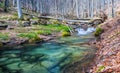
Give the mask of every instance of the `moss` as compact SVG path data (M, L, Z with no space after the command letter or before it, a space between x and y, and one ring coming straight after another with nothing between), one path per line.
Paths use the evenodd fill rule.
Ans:
M17 36L21 37L25 38L24 37L29 39L29 43L35 43L37 41L41 41L42 40L38 35L38 34L34 32L35 33L32 32L28 32L30 33L21 33Z
M54 20L53 19L49 20L51 24L56 24L54 25L59 24L57 25L61 24L58 20Z
M105 66L100 66L97 71L97 73L98 73L104 70L105 68Z
M62 31L61 36L64 37L70 36L70 32Z
M18 20L18 16L12 16L8 19L13 20Z
M12 14L14 15L12 16L18 16L18 13L16 12Z
M70 33L68 27L62 24L58 25L60 26L55 26L54 24L50 24L48 25L32 25L33 28L29 29L25 28L21 28L18 30L17 28L16 32L18 33L19 32L18 36L21 37L25 37L30 39L30 42L34 40L36 40L36 38L40 38L37 36L42 35L50 35L54 33L58 33L61 32L61 36L65 37L66 36L70 36ZM20 29L20 33L19 31Z
M41 41L42 39L41 38L37 36L37 37L29 39L29 43L35 43L37 41Z
M8 40L9 38L8 34L6 33L0 33L0 40Z
M3 8L4 7L4 3L0 2L0 8Z
M37 29L40 29L46 31L50 31L53 32L51 31L57 32L61 32L61 30L68 31L69 33L69 28L63 24L61 24L57 26L53 24L49 24L47 25L36 25L38 26L35 25L36 30ZM71 29L71 28L70 27L70 29Z
M32 20L39 20L39 18L32 18Z
M99 34L101 34L105 31L101 28L97 28L95 32L94 31L94 35L97 37L101 35Z
M37 34L46 35L51 35L52 33L52 31L50 30L40 30L36 31Z
M37 34L35 33L21 33L17 36L24 37L26 37L30 39L38 37L37 36Z
M25 17L18 18L18 13L17 12L13 13L13 15L8 19L11 20L16 20L21 21L25 20Z

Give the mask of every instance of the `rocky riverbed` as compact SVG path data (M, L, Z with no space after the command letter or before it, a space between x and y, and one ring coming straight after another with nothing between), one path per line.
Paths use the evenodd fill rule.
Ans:
M4 47L6 49L0 49L0 56L1 54L0 61L0 73L4 73L8 72L13 73L47 73L63 73L61 72L68 73L73 73L75 72L78 73L75 71L79 70L79 72L82 72L81 68L82 69L84 69L88 63L89 64L92 61L95 55L96 48L91 46L87 44L81 44L80 46L80 43L84 43L90 41L90 39L95 38L92 36L70 36L72 37L59 38L41 44L31 45L26 45L19 47L10 48ZM77 70L75 69L76 67L77 69Z

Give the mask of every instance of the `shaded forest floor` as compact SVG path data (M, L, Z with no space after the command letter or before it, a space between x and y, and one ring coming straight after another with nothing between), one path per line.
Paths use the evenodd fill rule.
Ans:
M90 72L93 73L120 73L120 17L116 17L118 18L111 19L106 22L103 24L99 26L98 27L102 28L104 31L105 32L101 34L99 38L101 39L95 41L94 44L96 43L96 45L99 49L97 53L96 54L95 65L91 68Z

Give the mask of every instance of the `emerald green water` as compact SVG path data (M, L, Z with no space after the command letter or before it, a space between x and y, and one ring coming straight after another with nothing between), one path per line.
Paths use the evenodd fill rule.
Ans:
M26 45L22 47L18 48L12 48L8 50L0 50L0 73L62 73L62 71L65 67L74 62L76 62L82 60L85 56L89 54L93 54L95 51L96 50L92 47L85 44L80 45L80 43L84 43L88 41L94 37L86 36L80 36L82 37L74 36L75 37L71 36L73 37L60 38L42 44L34 45ZM5 49L7 49L6 47Z

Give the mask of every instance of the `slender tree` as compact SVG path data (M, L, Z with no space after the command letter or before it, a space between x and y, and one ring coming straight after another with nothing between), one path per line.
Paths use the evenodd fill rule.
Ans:
M22 18L22 13L21 4L21 0L17 0L17 3L18 15L19 18Z
M110 7L110 0L107 0L108 10L108 17L110 17L110 12L111 14Z
M16 4L16 0L13 0L13 5L15 8Z
M116 16L115 15L115 13L114 6L115 8L114 3L115 3L114 0L112 0L112 17Z

